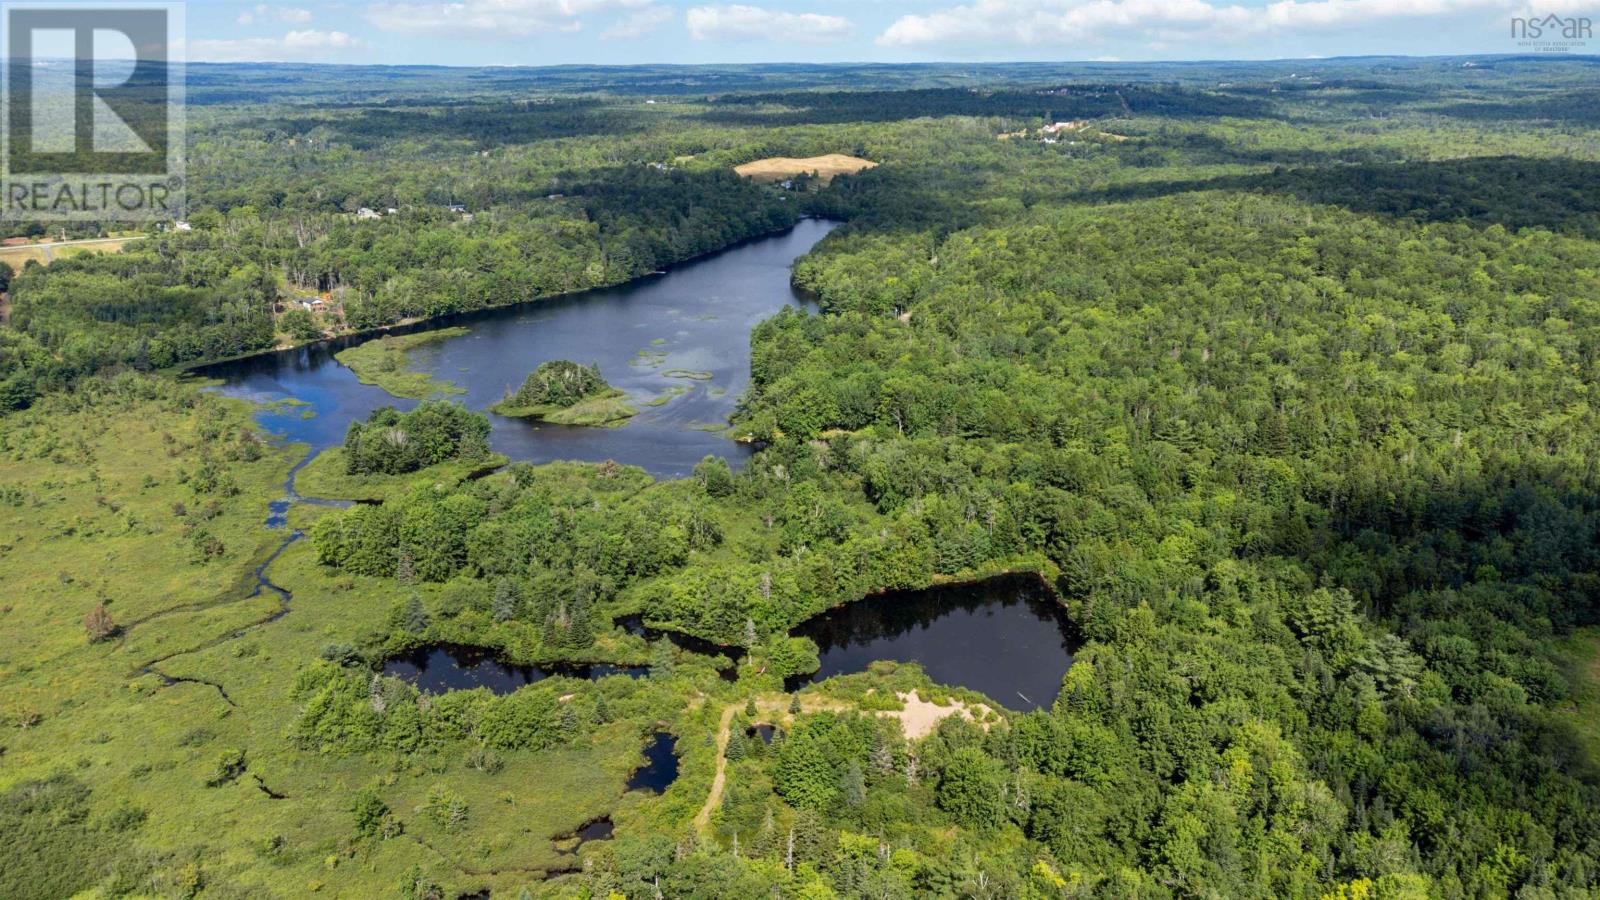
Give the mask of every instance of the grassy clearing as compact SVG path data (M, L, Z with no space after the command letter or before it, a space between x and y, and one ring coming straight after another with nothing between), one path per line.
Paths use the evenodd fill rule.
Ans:
M483 459L470 461L454 460L404 475L347 474L345 452L342 447L333 447L322 452L297 474L296 489L302 496L319 498L364 501L382 501L392 496L404 493L416 484L441 484L451 488L465 480L491 472L507 464L510 460L503 455L493 454Z
M338 352L335 358L353 371L362 383L376 386L395 396L422 399L438 395L464 393L464 389L453 383L410 368L408 352L419 347L467 334L469 329L462 327L451 327L397 336L384 336Z
M839 174L852 174L877 166L876 162L862 158L840 154L829 154L820 156L802 158L774 157L757 160L734 167L735 173L762 182L776 182L803 174L814 174L824 186Z
M619 389L611 389L602 394L586 398L568 407L549 405L517 406L508 400L504 400L489 407L489 411L508 417L519 418L533 418L556 424L583 426L619 427L639 411L626 403L624 392Z

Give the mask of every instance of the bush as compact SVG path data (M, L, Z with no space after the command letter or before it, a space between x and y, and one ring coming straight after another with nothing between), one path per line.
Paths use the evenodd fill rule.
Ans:
M84 619L85 630L90 643L98 643L109 639L117 633L118 629L108 612L104 602L99 602Z

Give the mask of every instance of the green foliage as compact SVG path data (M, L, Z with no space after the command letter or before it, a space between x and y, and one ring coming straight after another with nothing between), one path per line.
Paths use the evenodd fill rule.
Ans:
M514 583L508 578L502 577L495 582L495 591L491 607L491 614L496 622L505 622L515 618L520 603Z
M1005 772L997 762L975 747L965 747L955 751L945 765L938 779L937 800L939 806L965 827L988 831L998 827L1005 820Z
M563 724L563 705L557 701L557 689L544 681L498 697L483 689L453 691L424 700L415 687L401 681L319 662L301 671L292 690L301 710L292 735L304 747L329 751L360 752L384 748L407 753L467 740L496 751L536 751L582 737L587 725L577 718Z
M448 832L456 832L464 828L468 820L468 805L465 799L458 793L441 783L431 787L424 803L419 806L417 810L431 820L434 824Z
M449 460L481 458L488 455L489 422L486 417L453 403L438 401L423 403L404 415L391 407L383 407L371 413L365 422L352 422L347 432L344 448L348 474L396 474L414 471Z
M13 898L50 898L71 895L92 885L114 856L119 843L114 833L103 833L89 820L90 789L76 778L63 774L40 781L22 781L0 796L0 833L6 836L0 843L0 895Z
M609 391L611 386L605 381L596 365L585 366L566 360L554 360L542 363L529 375L515 393L509 398L509 402L519 407L542 406L570 407L582 400Z
M278 316L277 327L296 341L308 341L320 339L323 335L322 329L318 326L311 312L301 308L293 308Z
M213 773L206 783L208 787L217 787L237 780L246 770L247 765L245 751L240 748L234 748L223 752L217 759Z
M409 634L415 636L421 635L427 630L430 620L420 596L414 594L406 601L401 614L401 627Z
M695 466L693 475L707 495L714 498L723 498L732 494L735 488L734 478L726 460L720 457L708 456Z
M538 750L556 743L562 734L560 704L548 690L520 690L498 699L486 712L479 725L478 734L486 745L501 750Z
M352 801L351 808L356 834L361 838L388 837L398 832L398 823L394 818L388 805L384 802L375 789L369 787L358 792Z
M866 760L874 729L871 719L860 716L848 716L831 713L820 713L798 717L777 755L774 782L779 793L796 808L819 810L829 807L840 795L842 775L853 762L858 766Z

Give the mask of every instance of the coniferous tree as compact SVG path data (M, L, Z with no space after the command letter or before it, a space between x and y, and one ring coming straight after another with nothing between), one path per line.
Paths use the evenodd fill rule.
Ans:
M430 623L429 617L420 596L413 593L406 602L403 613L402 623L405 630L412 635L421 635L426 631Z
M518 599L514 585L508 578L500 578L495 585L495 591L491 605L491 614L496 622L508 622L516 616Z

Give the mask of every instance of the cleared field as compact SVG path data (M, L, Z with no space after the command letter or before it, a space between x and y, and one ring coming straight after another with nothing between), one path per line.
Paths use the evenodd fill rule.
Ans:
M111 238L94 240L31 244L0 248L0 262L5 262L18 271L30 260L35 261L42 265L49 265L52 261L86 253L119 252L130 242L141 238Z
M862 158L839 154L829 154L820 156L801 158L775 157L752 161L735 167L735 172L741 176L764 182L774 182L812 172L822 183L827 184L836 176L842 174L852 174L878 166L875 162Z

